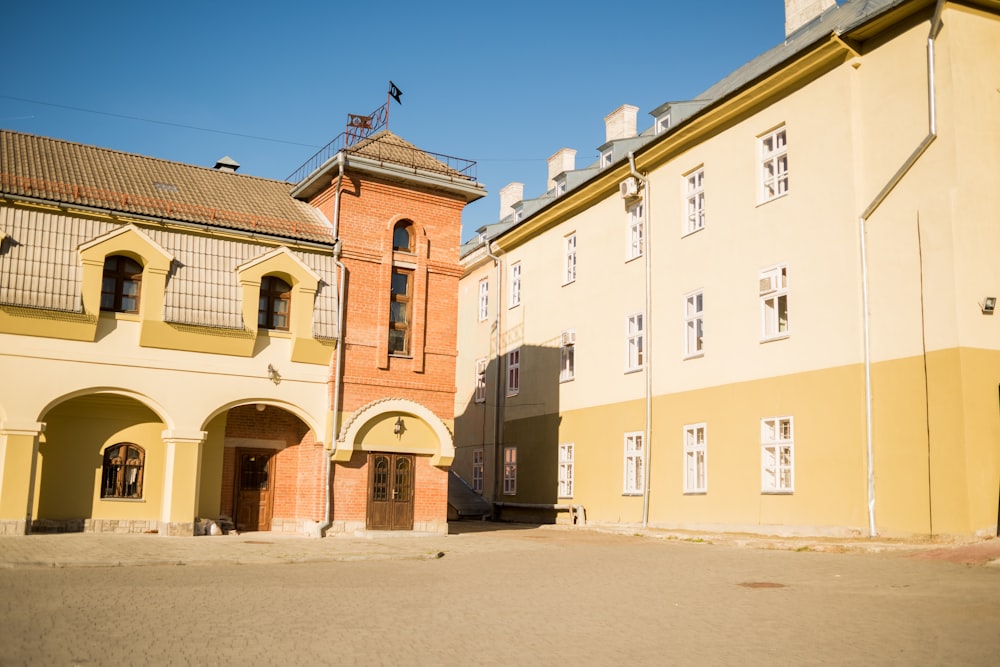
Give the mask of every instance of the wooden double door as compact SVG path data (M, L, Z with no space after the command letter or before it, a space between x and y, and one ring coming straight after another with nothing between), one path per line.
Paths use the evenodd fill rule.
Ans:
M235 524L238 531L270 531L273 507L274 451L237 449L236 454Z
M368 496L366 525L369 530L413 530L414 469L414 456L408 454L374 453L368 455Z

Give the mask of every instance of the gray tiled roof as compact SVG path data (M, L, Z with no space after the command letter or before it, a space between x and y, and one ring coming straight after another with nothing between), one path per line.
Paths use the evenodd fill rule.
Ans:
M175 162L0 129L0 193L172 220L207 224L214 226L309 241L332 242L330 225L315 208L290 196L292 184Z

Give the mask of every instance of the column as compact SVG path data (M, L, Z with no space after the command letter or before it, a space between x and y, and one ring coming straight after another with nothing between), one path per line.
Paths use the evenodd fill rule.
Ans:
M45 427L45 423L35 422L13 422L7 421L0 424L0 535L25 535L30 533L37 468L39 438Z
M165 475L160 534L171 536L193 536L195 532L195 521L197 517L200 480L201 449L207 433L199 430L186 431L176 430L164 430L162 436L165 447Z

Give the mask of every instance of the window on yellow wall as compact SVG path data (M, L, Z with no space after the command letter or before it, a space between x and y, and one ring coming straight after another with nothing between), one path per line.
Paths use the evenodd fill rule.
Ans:
M291 286L283 280L275 276L266 276L262 279L259 298L258 319L258 327L265 329L282 330L286 332L289 328L289 323L291 299Z
M138 313L139 307L140 291L143 267L136 261L128 257L120 255L110 255L105 260L103 274L101 300L101 310L112 312Z
M407 356L410 352L410 324L412 313L412 293L413 271L396 267L392 271L391 285L389 337L389 354Z
M136 445L129 443L120 443L108 447L103 455L101 497L108 498L138 499L142 497L142 487L144 467L144 450Z

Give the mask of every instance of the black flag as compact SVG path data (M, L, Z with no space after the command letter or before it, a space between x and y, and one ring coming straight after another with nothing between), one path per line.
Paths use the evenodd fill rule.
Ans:
M389 96L393 98L398 104L401 104L401 98L402 92L390 79L390 85Z

